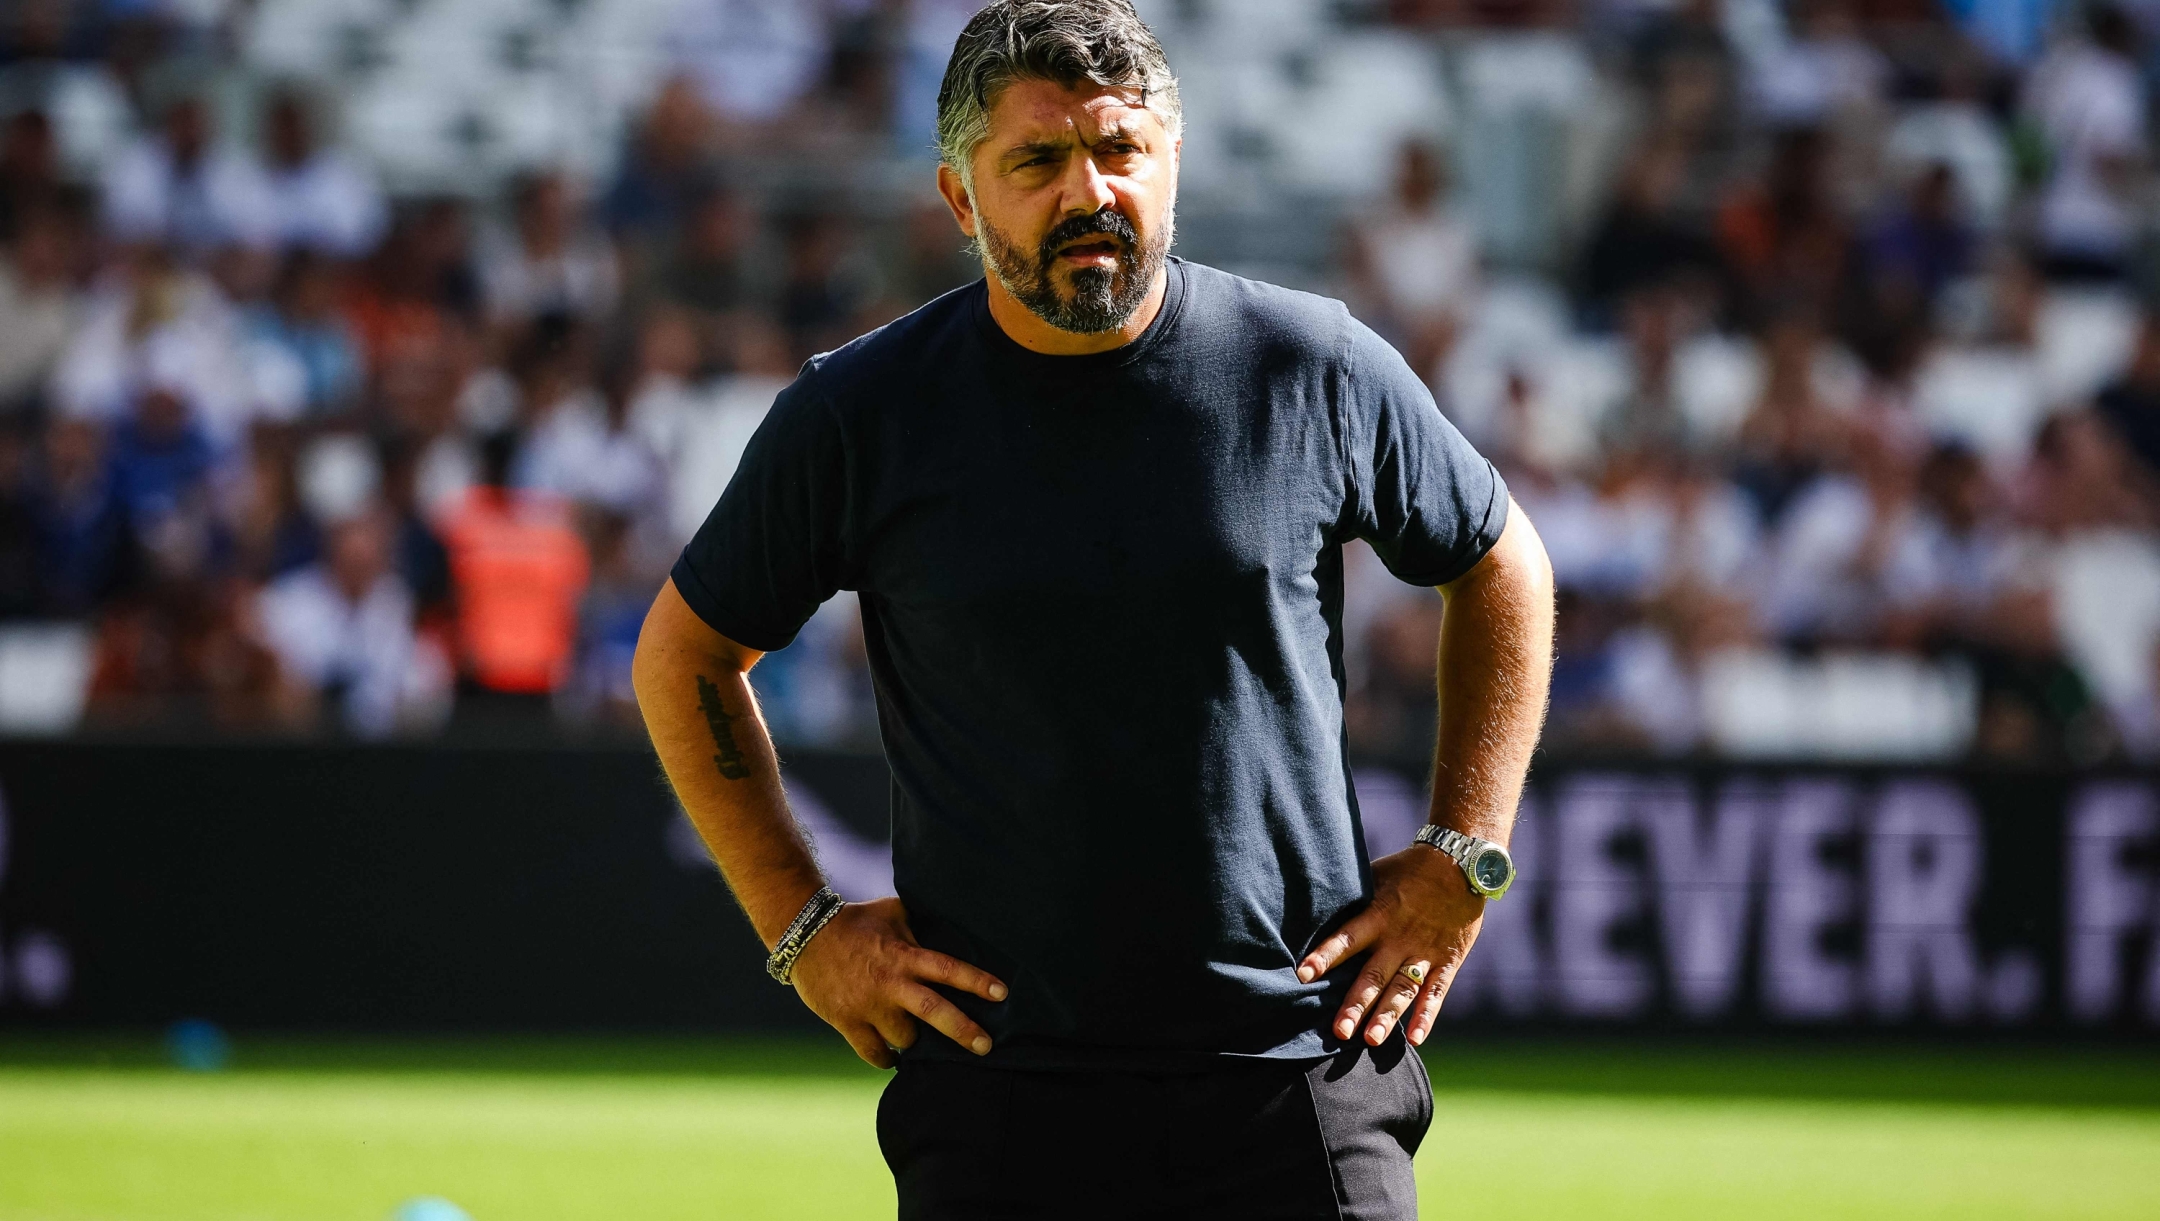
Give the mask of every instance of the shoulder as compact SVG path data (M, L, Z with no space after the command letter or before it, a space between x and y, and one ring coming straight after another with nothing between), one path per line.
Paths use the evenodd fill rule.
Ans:
M1338 300L1232 274L1203 264L1180 261L1186 282L1185 325L1228 339L1246 349L1266 356L1336 364L1346 361L1364 329Z
M983 290L980 281L948 292L913 311L834 350L811 357L774 407L799 411L814 402L842 416L849 416L892 398L895 387L916 384L947 365L972 325L977 297Z

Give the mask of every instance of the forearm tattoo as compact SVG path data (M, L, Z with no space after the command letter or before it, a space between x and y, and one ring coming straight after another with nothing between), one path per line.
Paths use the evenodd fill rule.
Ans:
M730 723L738 717L726 711L718 687L701 674L696 679L700 705L718 751L714 757L716 768L723 777L732 780L746 779L751 773L745 756L735 739Z

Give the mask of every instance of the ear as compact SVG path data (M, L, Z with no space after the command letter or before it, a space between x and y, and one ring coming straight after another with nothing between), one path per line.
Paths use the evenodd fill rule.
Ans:
M937 187L962 233L971 239L978 238L974 203L959 175L948 165L940 164L937 168Z

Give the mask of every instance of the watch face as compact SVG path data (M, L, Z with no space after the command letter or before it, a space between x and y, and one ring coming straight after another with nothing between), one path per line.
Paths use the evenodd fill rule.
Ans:
M1507 884L1513 871L1506 856L1496 849L1480 853L1473 866L1474 875L1480 887L1487 891L1498 890Z

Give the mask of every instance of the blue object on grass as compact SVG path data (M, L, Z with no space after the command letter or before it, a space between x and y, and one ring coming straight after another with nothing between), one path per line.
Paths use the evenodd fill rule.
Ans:
M175 1066L187 1072L217 1072L228 1066L231 1058L231 1042L220 1027L210 1021L199 1019L186 1019L173 1023L167 1034L168 1051Z
M423 1197L409 1200L399 1205L391 1216L391 1221L472 1221L468 1213L451 1201L438 1197Z

